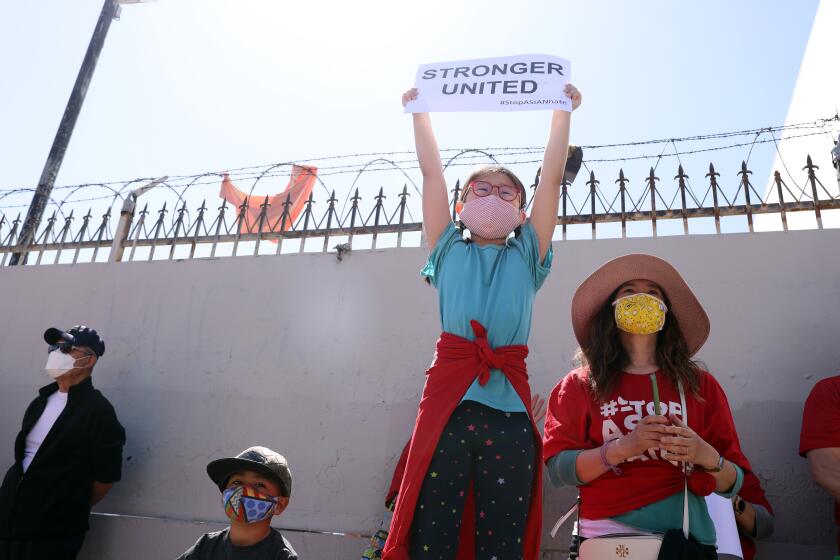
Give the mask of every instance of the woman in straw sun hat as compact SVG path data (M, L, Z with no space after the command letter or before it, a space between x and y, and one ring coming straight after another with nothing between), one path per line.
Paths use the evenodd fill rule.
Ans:
M554 389L548 402L543 453L554 486L578 486L580 495L579 521L572 536L571 557L576 558L579 544L586 539L619 533L660 535L683 527L686 478L690 536L701 544L697 550L707 558L715 558L715 530L703 497L713 492L730 497L737 493L750 466L741 451L725 392L714 378L692 359L708 337L710 324L704 309L678 272L667 262L651 255L631 254L609 261L580 284L572 300L572 325L580 347L578 355L582 366L568 373Z

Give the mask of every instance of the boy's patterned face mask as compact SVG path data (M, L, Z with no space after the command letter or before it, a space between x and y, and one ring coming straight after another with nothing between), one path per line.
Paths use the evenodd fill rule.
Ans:
M224 489L222 496L223 506L226 514L231 521L250 523L260 522L272 516L276 506L277 498L263 493L251 486L242 485Z
M668 309L664 302L653 296L643 293L639 293L619 298L613 302L615 320L619 329L629 333L643 335L656 333L663 329Z

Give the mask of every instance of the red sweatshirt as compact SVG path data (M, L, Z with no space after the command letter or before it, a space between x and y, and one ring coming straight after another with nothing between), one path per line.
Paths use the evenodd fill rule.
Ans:
M806 457L808 452L816 449L840 447L840 376L834 376L822 380L815 385L805 403L804 409L799 452L802 457ZM840 501L835 501L834 518L838 527L837 544L837 550L840 555Z
M543 457L545 461L564 450L593 449L614 438L629 434L641 418L654 413L652 385L649 375L622 374L613 392L602 402L596 401L588 387L588 370L578 369L569 373L553 390L548 403L544 440ZM662 458L659 449L651 449L621 464L621 476L609 471L579 489L581 498L581 515L592 520L616 516L656 502L683 490L684 476L679 465ZM699 399L689 392L685 394L689 426L728 460L749 471L750 465L741 450L728 402L722 388L709 373L700 372ZM663 415L683 416L679 391L662 372L656 372Z
M472 382L477 376L480 383L486 383L492 369L500 369L511 383L530 414L530 390L525 362L529 349L524 345L513 345L490 349L485 328L476 321L470 321L476 337L473 341L448 333L443 333L437 343L434 362L427 372L427 377L417 416L389 535L385 545L383 560L409 560L409 542L413 517L422 484L442 432L451 415ZM528 520L523 546L522 560L537 560L539 553L542 507L542 468L538 465L541 452L540 436L531 416L531 422L537 448Z

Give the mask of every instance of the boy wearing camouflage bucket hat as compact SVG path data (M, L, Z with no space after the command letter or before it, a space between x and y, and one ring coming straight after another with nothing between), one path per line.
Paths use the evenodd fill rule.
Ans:
M281 514L289 504L292 478L286 459L282 455L264 447L256 446L245 450L235 457L214 460L207 465L207 473L222 493L222 506L231 523L227 529L202 535L194 545L176 560L221 560L241 558L275 560L297 560L298 556L280 532L270 526L273 517Z

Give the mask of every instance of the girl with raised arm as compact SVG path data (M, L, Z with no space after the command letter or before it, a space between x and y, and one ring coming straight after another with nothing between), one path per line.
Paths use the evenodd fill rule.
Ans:
M570 112L554 111L530 218L526 218L526 192L522 183L511 171L498 165L476 169L467 179L457 209L459 220L453 224L441 159L428 114L413 114L416 150L423 178L423 218L425 239L432 252L421 274L438 290L442 329L433 364L429 368L384 555L385 560L454 559L460 546L474 546L475 558L534 559L538 558L541 524L541 439L528 409L532 399L525 364L534 298L549 272L552 258L551 243L556 221L569 140ZM462 534L464 512L474 516L474 535ZM570 84L565 88L574 109L580 105L582 95ZM403 94L403 104L418 97L416 89Z

